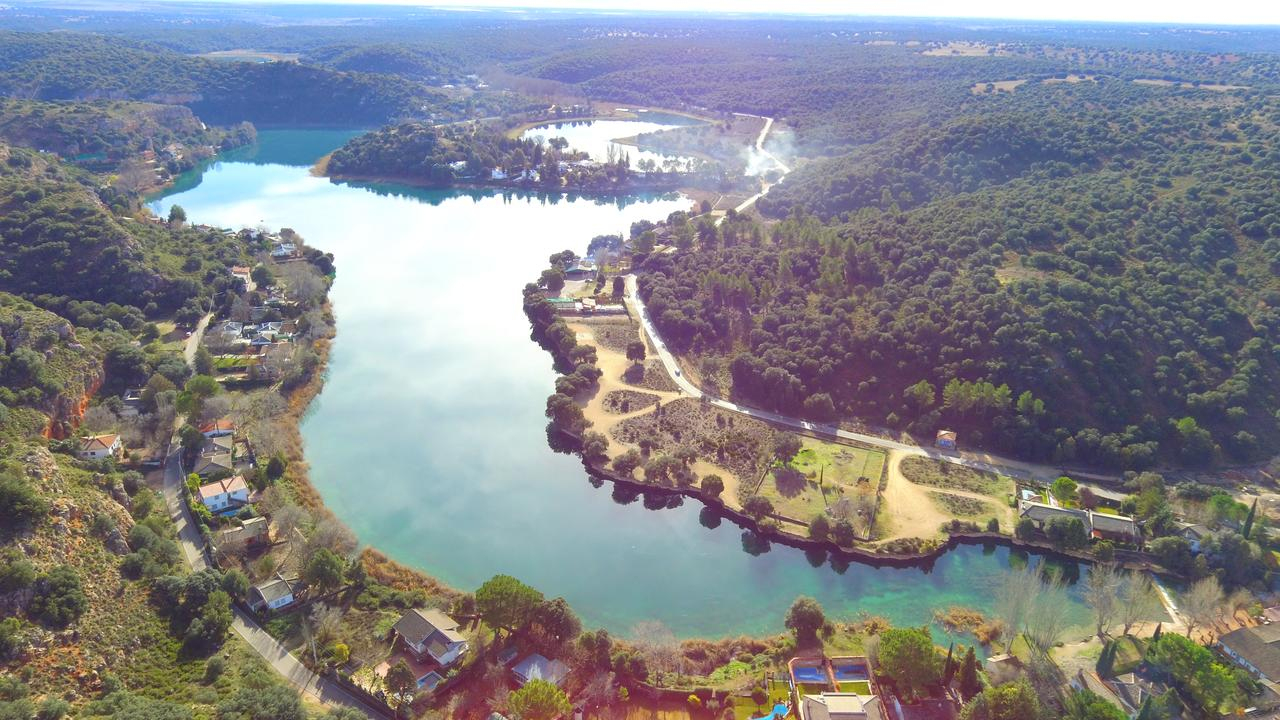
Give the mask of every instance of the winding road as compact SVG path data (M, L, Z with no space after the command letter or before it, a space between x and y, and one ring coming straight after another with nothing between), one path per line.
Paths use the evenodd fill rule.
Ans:
M777 181L770 183L761 176L761 190L748 198L734 208L734 212L743 212L768 192L771 187L781 181L782 177L791 172L791 168L772 153L764 148L764 144L775 120L771 117L761 116L744 113L733 113L740 117L749 117L762 118L765 122L758 136L754 146L755 151L760 155L766 157L780 169L782 174ZM725 217L721 216L716 222L717 226L724 222Z
M650 340L669 375L684 394L696 399L702 399L716 407L781 426L794 428L817 435L862 443L906 454L924 457L952 464L1009 476L1046 482L1064 474L1061 468L1020 461L993 455L962 452L948 452L873 435L845 430L829 424L817 423L731 402L704 392L685 377L676 359L660 338L643 302L638 295L636 275L628 274L625 281L626 301L635 311L645 334Z

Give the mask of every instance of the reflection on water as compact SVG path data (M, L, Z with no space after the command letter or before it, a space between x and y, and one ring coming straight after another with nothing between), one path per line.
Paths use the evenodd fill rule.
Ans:
M990 611L993 579L1006 567L1042 560L1001 547L964 546L914 568L876 567L765 541L691 500L592 481L576 457L549 450L544 405L556 378L550 356L533 341L521 305L521 289L546 266L549 255L569 247L581 253L594 235L625 231L635 220L658 220L689 203L671 196L607 200L535 193L434 190L331 182L309 174L310 161L331 150L337 136L265 131L251 162L226 158L193 177L191 187L153 203L158 212L179 202L193 221L231 227L260 224L294 227L310 244L335 255L338 273L332 292L338 331L324 388L301 428L313 483L333 512L369 544L458 588L472 589L497 572L516 575L551 597L564 596L587 623L624 635L638 620L659 619L680 636L780 632L785 611L798 594L818 598L833 619L875 614L905 625L931 622L934 610L958 606ZM1086 627L1089 615L1073 589L1072 624ZM1063 576L1074 581L1088 570L1066 562Z

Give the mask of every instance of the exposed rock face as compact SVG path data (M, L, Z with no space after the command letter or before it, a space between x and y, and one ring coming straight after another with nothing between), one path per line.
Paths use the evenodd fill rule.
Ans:
M121 556L128 555L131 551L123 534L118 527L113 527L104 539L104 546L111 552L116 555Z

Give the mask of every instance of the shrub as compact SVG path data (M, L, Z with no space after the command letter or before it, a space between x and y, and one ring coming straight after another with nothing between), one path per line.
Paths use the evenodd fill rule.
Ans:
M47 504L29 483L17 476L10 473L0 474L0 517L5 518L7 526L20 528L28 526L47 514L48 510Z
M36 570L27 558L15 549L7 549L0 557L0 594L24 589L31 586L36 581Z
M79 575L70 567L64 565L57 567L36 581L35 592L29 609L31 614L50 626L63 627L75 621L83 614L88 604Z

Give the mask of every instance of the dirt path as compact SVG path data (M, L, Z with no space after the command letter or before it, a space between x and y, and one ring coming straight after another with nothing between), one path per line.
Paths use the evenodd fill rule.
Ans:
M637 446L621 442L612 437L611 429L622 421L652 413L653 406L621 414L606 410L603 399L611 392L617 390L628 390L657 396L664 405L682 397L679 391L659 391L627 383L623 379L623 374L631 363L622 352L610 349L597 341L591 322L574 322L567 325L574 332L579 343L595 346L597 353L597 366L603 373L598 384L598 389L588 397L580 398L578 403L583 409L584 417L591 422L591 429L604 434L608 441L610 457L616 457ZM720 498L731 508L740 509L738 498L739 479L731 472L712 463L700 459L694 463L692 470L700 478L713 474L719 475L724 481L724 490ZM641 338L638 325L635 329L637 339Z
M896 450L888 450L887 481L882 497L882 518L888 531L882 541L905 537L927 538L936 535L941 525L953 518L940 510L928 495L926 489L907 480L900 471L900 465L903 458L910 457L913 453Z

